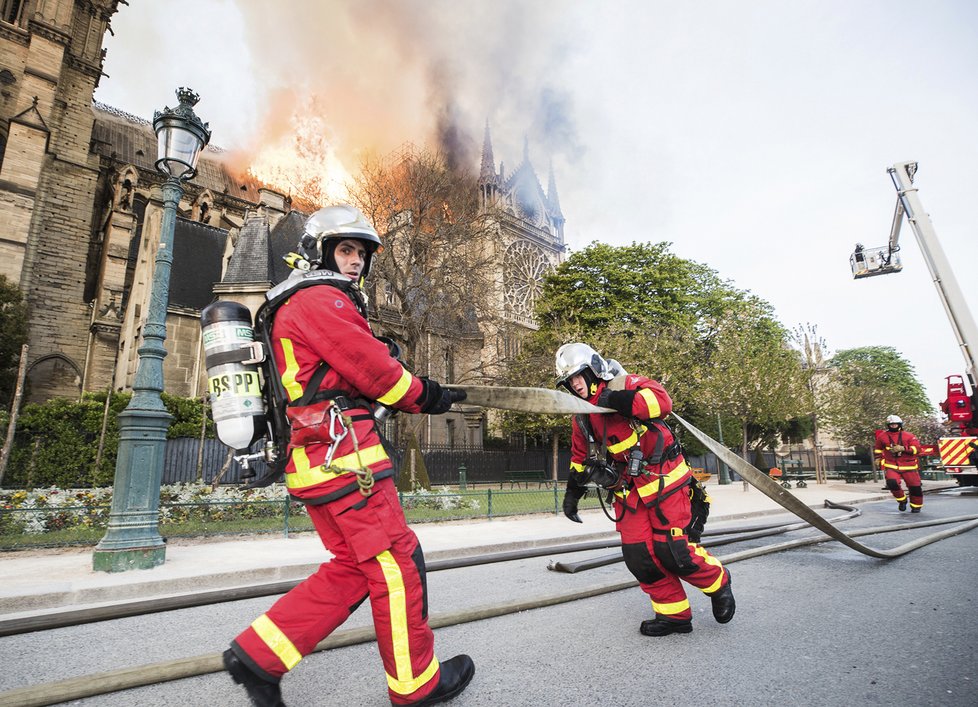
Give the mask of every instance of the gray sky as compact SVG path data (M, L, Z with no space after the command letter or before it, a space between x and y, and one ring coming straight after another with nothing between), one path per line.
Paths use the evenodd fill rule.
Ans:
M196 112L212 126L214 143L252 155L288 135L290 115L316 115L316 125L351 170L363 150L387 151L408 140L431 140L439 116L450 115L479 147L486 118L491 122L496 159L513 169L521 159L524 135L542 181L552 160L571 249L599 240L620 245L636 241L670 241L676 254L710 265L724 277L770 301L784 325L815 324L832 351L864 345L892 345L913 364L934 405L944 397L944 376L964 373L964 363L909 227L901 238L904 272L856 282L850 276L848 258L857 240L869 247L886 243L896 195L885 169L897 161L918 160L916 187L971 307L978 299L975 196L978 191L978 4L971 2L716 0L681 3L653 0L477 3L442 0L284 0L274 6L259 0L132 0L115 17L98 100L146 117L174 100L173 89L188 84L202 95Z

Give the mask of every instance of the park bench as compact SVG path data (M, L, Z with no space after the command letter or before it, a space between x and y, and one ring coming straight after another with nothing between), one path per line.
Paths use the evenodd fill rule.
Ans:
M783 471L781 478L781 486L785 488L791 488L791 481L796 481L796 488L803 488L807 487L806 481L815 479L815 474L806 472L796 471Z
M504 481L500 483L501 490L504 483L508 482L512 489L514 485L525 484L528 489L530 483L535 481L538 485L545 484L549 489L549 485L553 480L549 478L544 470L513 470L504 472Z
M839 468L837 472L840 478L844 479L845 483L860 483L870 478L871 478L873 472L868 470L846 469Z
M872 467L868 467L857 460L844 460L844 466L839 466L834 469L836 475L847 483L855 483L862 482L872 477L873 473Z

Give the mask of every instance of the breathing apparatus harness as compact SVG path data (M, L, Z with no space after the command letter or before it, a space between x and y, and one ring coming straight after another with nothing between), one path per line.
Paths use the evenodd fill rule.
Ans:
M644 454L639 441L629 450L627 462L616 461L607 450L607 426L604 430L602 442L598 443L588 415L575 415L575 421L588 442L588 459L584 466L588 469L587 481L607 491L607 500L598 495L604 514L614 522L621 522L628 507L624 504L619 518L611 515L605 505L611 505L615 492L622 490L638 477L647 477L651 475L647 468L677 458L683 451L678 439L665 448L664 432L672 430L658 418L646 422L659 430L654 450L647 458ZM661 522L667 522L658 507L660 501L686 485L682 484L664 493L664 475L660 475L658 492L653 504ZM630 419L629 424L635 433L637 440L649 429L636 419Z
M269 290L255 317L255 333L262 350L260 364L263 381L261 393L266 409L267 441L263 452L236 457L246 470L250 461L262 459L268 463L268 472L246 485L249 489L267 486L282 478L289 456L290 445L299 446L313 441L322 442L328 439L330 445L323 467L329 468L339 443L349 435L358 461L360 450L353 422L371 419L376 425L394 413L392 409L363 398L351 398L342 390L318 390L330 367L323 361L312 375L301 398L290 402L277 370L273 356L272 333L274 317L279 307L297 292L308 287L325 285L333 287L348 295L359 312L366 317L367 306L365 295L356 283L343 275L327 270L313 270L294 274L285 281ZM355 473L358 490L368 497L374 484L374 477L368 466L361 461L358 469L333 467L334 471ZM392 356L399 358L400 349L395 342L385 337L377 337L387 345ZM351 415L347 412L355 408L373 409L373 414ZM388 443L378 428L382 443L387 449ZM250 351L252 359L258 358Z

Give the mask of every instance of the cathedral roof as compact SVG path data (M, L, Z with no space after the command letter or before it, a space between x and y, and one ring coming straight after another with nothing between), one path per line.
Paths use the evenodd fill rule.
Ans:
M234 251L228 264L223 283L255 283L272 281L272 273L271 254L269 248L269 225L267 216L259 213L251 213L238 234Z
M270 264L270 279L275 285L286 279L292 271L282 258L290 252L295 251L302 235L307 216L297 211L290 211L274 227L268 237L268 249Z
M97 154L123 164L130 164L142 170L156 174L157 140L150 121L100 103L96 102L91 106L95 119L92 137L92 150ZM220 148L208 145L201 154L193 183L203 189L209 189L213 192L227 194L252 203L257 203L261 200L258 191L262 184L249 175L232 174L222 156L223 152Z
M169 293L169 304L176 306L200 310L213 301L213 286L220 281L227 236L227 231L183 218L177 218L174 235L172 271L176 276L171 278Z

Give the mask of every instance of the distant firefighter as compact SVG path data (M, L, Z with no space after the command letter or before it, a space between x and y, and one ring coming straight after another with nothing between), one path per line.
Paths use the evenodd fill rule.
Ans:
M899 511L905 511L909 502L911 513L919 513L923 504L923 499L918 456L921 450L921 444L914 435L903 430L903 421L898 415L891 415L886 418L886 430L876 430L875 438L874 455L880 467L884 472L887 487L897 501ZM907 493L903 490L901 482L907 486Z

